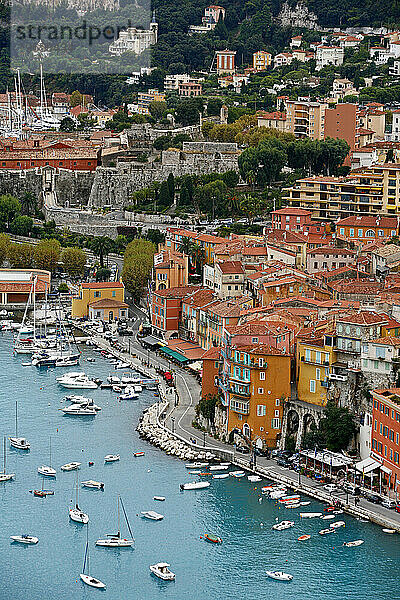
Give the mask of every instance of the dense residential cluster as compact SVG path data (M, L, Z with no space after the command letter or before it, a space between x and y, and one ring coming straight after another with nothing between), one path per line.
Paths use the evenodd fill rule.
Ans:
M226 438L237 432L247 441L265 448L285 447L291 437L300 448L305 434L317 426L329 401L348 408L355 416L357 425L356 448L362 460L373 458L377 465L383 465L387 484L394 489L400 476L399 445L400 423L400 311L399 247L388 242L399 234L398 217L355 216L337 219L333 232L325 223L313 219L310 211L291 207L272 211L272 227L265 227L262 235L231 235L229 239L170 227L154 265L153 289L149 292L154 342L162 339L162 351L181 364L202 363L202 396L218 395L220 402L216 423L217 432ZM187 240L201 248L202 253L188 254ZM188 286L196 272L202 275L202 281Z

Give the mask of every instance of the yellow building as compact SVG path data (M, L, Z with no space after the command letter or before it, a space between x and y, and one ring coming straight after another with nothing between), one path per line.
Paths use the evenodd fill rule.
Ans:
M309 137L314 140L324 139L324 126L325 112L328 106L326 103L291 100L286 100L286 123L287 131L293 133L296 138L302 138Z
M323 332L313 330L306 332L300 332L297 338L296 361L298 399L305 402L316 405L323 406L327 405L327 393L329 385L329 379L332 369L332 365L336 360L336 353L333 348L333 337Z
M172 248L164 249L154 256L154 275L155 289L158 290L167 289L177 287L184 287L188 285L189 265L189 257L179 252L172 250Z
M124 285L120 282L102 282L85 283L81 284L78 297L72 299L72 318L89 318L92 320L111 321L128 318L128 306L124 301Z
M290 385L291 359L290 355L270 345L254 343L249 345L222 348L222 354L224 359L223 372L220 384L224 403L228 408L227 433L239 430L252 443L259 447L270 448L276 448L281 432L283 408L283 401L290 397Z
M271 65L272 56L271 53L264 51L259 51L253 54L253 68L257 71L262 71L264 70Z

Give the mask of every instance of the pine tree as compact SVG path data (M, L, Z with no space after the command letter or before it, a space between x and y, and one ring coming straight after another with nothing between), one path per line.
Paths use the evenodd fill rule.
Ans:
M164 207L169 206L171 203L171 198L167 181L165 181L161 183L158 200L159 204Z
M168 176L167 181L168 189L171 203L172 202L174 202L175 192L175 185L174 176L171 172Z

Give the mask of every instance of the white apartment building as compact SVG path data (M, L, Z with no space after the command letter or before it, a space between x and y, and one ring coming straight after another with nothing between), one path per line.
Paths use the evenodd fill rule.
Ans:
M142 30L132 27L120 32L118 39L114 40L109 46L109 52L118 57L126 52L132 52L138 55L151 46L157 43L158 33L158 24L154 21L155 18L153 14L153 19L148 30Z
M343 64L344 56L344 49L339 47L333 46L318 46L316 50L316 70L320 70L326 66L329 65L339 66Z
M189 74L171 74L166 76L164 80L164 91L176 91L179 89L179 85L183 83L188 83L192 80Z
M391 56L390 50L388 48L380 46L374 46L376 47L371 47L369 51L370 57L375 61L377 65L381 65L386 64Z

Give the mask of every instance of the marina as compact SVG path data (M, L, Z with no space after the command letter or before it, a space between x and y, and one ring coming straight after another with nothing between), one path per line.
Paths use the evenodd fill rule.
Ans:
M218 598L228 600L234 592L240 598L264 597L270 587L276 599L306 597L319 600L323 578L325 598L345 597L353 595L391 600L396 585L400 561L397 535L388 535L375 525L358 521L345 514L346 527L336 528L331 536L319 536L322 523L319 518L300 519L301 508L289 511L294 526L278 532L271 530L274 524L285 520L288 514L283 504L261 492L271 481L251 482L245 477L206 478L187 474L193 465L168 455L139 437L136 427L143 411L155 402L154 391L144 388L135 403L121 402L113 389L90 389L90 398L103 409L95 419L66 419L58 409L66 393L56 380L67 368L22 368L23 356L12 357L12 333L3 333L0 342L0 365L3 379L0 394L4 433L7 437L15 432L15 393L18 397L18 423L31 444L30 453L11 448L7 452L7 471L15 472L15 480L1 484L2 512L1 564L3 571L15 569L16 563L24 573L24 580L0 581L0 597L26 598L26 580L30 580L30 599L43 598L43 589L49 597L67 597L73 600L86 598L89 590L80 578L86 541L86 524L70 521L66 508L76 493L76 472L63 471L58 466L79 462L79 502L90 517L89 547L92 575L107 586L102 597L109 598L169 598L188 598L199 600L210 595L210 590L218 586ZM95 541L114 531L116 515L115 499L118 494L122 496L135 541L132 550L106 549L95 545ZM110 370L109 362L99 357L92 364L93 350L89 346L82 349L80 367L91 379L106 380ZM45 478L45 491L55 493L40 500L28 491L44 487L36 467L42 463L57 468L57 478ZM157 563L170 565L176 577L174 584L155 579L148 567ZM164 519L155 524L140 518L142 506L149 510L156 508L155 493L163 502ZM10 536L26 532L41 540L30 548L21 543L10 543ZM286 584L267 577L266 570L291 574L294 580ZM206 530L223 539L223 544L205 544L200 538ZM195 482L208 483L187 493L180 492L180 484ZM309 513L323 513L324 504L311 499ZM111 450L121 458L110 467L103 462ZM343 545L354 540L364 540L360 548ZM298 537L311 535L306 544L299 544ZM209 470L205 460L200 467L202 473ZM13 394L9 392L8 380L13 380ZM56 574L49 582L49 567ZM193 584L192 570L196 569L196 585ZM379 577L383 564L386 578ZM93 490L83 485L92 482Z

